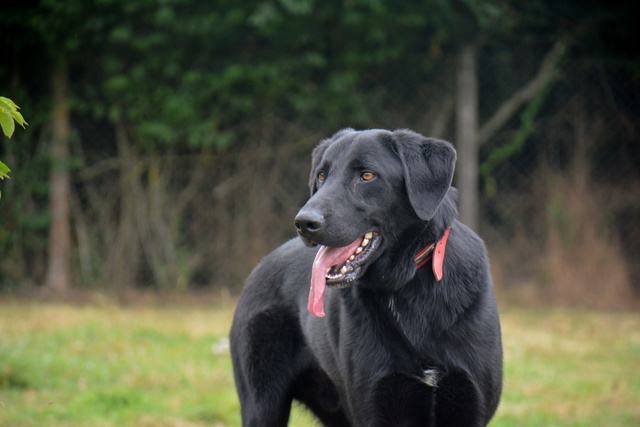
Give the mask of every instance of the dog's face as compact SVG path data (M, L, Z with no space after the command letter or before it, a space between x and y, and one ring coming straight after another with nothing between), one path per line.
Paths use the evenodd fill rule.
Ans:
M455 151L449 143L424 137L409 131L395 131L373 130L357 132L349 129L340 132L319 144L314 151L310 179L311 197L295 218L296 228L306 245L321 245L315 260L312 273L312 292L309 309L312 313L320 316L324 315L322 299L325 284L331 287L344 288L351 286L377 264L387 258L382 264L401 263L407 260L396 259L403 250L395 246L399 237L408 232L414 233L435 215L450 187L455 160Z

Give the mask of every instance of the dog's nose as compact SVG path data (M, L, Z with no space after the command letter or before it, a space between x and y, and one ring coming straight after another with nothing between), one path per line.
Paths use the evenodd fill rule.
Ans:
M294 222L298 233L305 237L310 237L323 228L325 223L324 216L317 212L311 211L300 211L295 218Z

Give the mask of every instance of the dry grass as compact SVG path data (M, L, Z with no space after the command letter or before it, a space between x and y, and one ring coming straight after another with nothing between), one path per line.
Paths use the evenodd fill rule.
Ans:
M602 199L606 199L607 187L592 184L588 171L584 167L576 167L564 174L541 173L546 179L546 184L536 189L542 207L536 218L543 226L544 238L534 239L523 230L515 234L508 245L497 246L491 250L492 275L500 293L505 298L527 304L590 308L610 310L631 310L640 308L640 294L632 282L629 261L625 255L612 220L613 213L603 207Z
M544 280L549 297L560 304L582 304L597 308L629 308L637 302L631 288L625 260L614 233L605 226L607 213L598 202L597 193L588 178L588 170L576 167L569 176L556 178L550 190L548 236L541 267L546 273Z

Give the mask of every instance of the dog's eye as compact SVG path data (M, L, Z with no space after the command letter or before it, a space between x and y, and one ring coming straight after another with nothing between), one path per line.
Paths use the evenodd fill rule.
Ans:
M324 172L319 172L317 177L319 182L324 182L325 178L325 176Z
M364 172L361 174L361 178L365 181L369 181L372 180L375 176L375 174L371 172Z

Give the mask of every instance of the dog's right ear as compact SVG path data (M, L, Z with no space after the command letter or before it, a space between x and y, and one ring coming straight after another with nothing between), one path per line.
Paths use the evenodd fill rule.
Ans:
M431 220L434 216L450 188L454 172L456 157L456 152L452 145L445 141L432 138L427 138L414 132L406 130L393 131L396 142L398 153L404 169L405 185L410 202L416 213L422 220Z
M324 153L331 143L337 140L343 136L349 133L356 132L350 128L346 128L335 133L332 137L322 140L314 149L312 153L312 163L309 181L310 194L313 196L317 190L317 168L319 165L324 154Z

